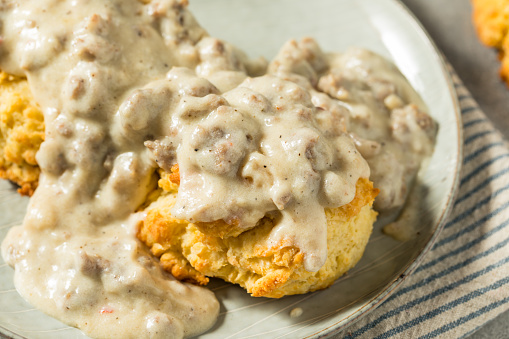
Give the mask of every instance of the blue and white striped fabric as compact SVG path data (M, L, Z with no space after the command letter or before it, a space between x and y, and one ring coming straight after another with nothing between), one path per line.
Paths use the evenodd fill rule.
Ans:
M453 74L453 78L460 102L464 131L464 161L462 166L459 192L451 214L433 248L413 274L403 283L401 287L378 308L341 333L337 338L433 338L437 337L456 338L467 337L496 316L509 309L509 144L494 127L477 105L457 76Z

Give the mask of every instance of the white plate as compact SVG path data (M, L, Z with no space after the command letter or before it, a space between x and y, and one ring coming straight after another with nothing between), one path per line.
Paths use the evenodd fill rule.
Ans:
M353 45L369 48L393 60L421 95L440 126L435 152L429 164L419 175L415 196L421 196L418 213L421 217L417 228L420 234L415 240L401 243L381 234L380 226L376 227L363 258L355 268L326 290L301 296L287 297L277 300L250 297L240 288L214 280L210 285L221 302L221 314L215 326L200 338L270 338L321 337L335 333L381 303L417 266L436 238L450 208L457 183L461 156L461 140L460 117L455 93L444 63L422 28L398 1L390 0L259 0L255 2L246 0L192 0L191 8L200 22L212 35L234 43L253 57L262 55L271 60L285 40L307 36L315 37L325 51L340 51ZM80 331L66 326L34 309L20 298L12 285L13 271L0 260L0 332L16 338L86 338ZM9 227L22 219L27 200L19 197L8 183L0 182L0 240L4 237ZM290 318L290 311L297 307L303 308L302 316Z

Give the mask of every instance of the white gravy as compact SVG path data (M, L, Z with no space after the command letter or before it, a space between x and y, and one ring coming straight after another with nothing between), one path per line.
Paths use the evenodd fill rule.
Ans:
M370 176L369 162L375 184L383 190L380 208L393 208L402 204L405 189L423 157L431 152L433 133L423 128L422 120L434 127L414 91L393 65L365 50L325 56L311 38L285 45L264 76L266 65L263 60L251 60L232 46L207 35L180 1L91 0L87 1L29 0L0 3L0 68L12 74L26 75L33 93L45 115L46 139L36 157L42 173L22 226L12 228L2 245L2 257L15 268L15 288L34 306L93 337L145 338L188 337L204 332L213 325L220 305L209 290L180 283L164 272L135 237L137 224L145 215L134 212L155 186L155 170L158 166L169 171L174 164L179 164L181 182L173 215L196 223L222 220L233 226L235 235L254 227L263 216L273 216L276 224L267 241L273 247L296 245L304 253L306 270L317 271L325 262L327 250L324 207L339 207L353 200L357 179ZM394 168L387 168L387 158Z
M174 338L195 336L213 326L220 306L211 291L181 283L164 273L135 237L136 225L144 214L132 214L154 187L154 165L149 152L138 139L137 132L119 128L118 107L134 89L162 77L174 66L196 67L200 60L195 44L206 35L183 6L174 1L159 1L146 5L136 1L110 0L70 1L48 0L21 1L3 1L0 6L1 34L0 67L9 73L27 75L34 96L45 113L46 140L37 154L37 160L42 172L37 190L31 200L23 226L12 228L2 245L2 254L6 261L15 268L15 285L20 294L36 307L70 325L78 327L90 336L100 338Z
M157 164L168 171L178 162L180 172L180 184L176 202L172 212L175 217L193 222L211 222L222 220L234 226L233 236L253 227L266 215L273 215L276 225L269 238L269 246L278 247L296 245L305 255L305 269L316 272L325 262L327 251L327 230L324 207L337 207L348 203L354 198L356 183L360 177L369 178L369 167L357 150L352 139L342 130L327 135L320 129L319 118L331 113L314 107L309 92L297 84L269 75L247 79L237 87L220 95L215 86L203 79L196 77L190 69L175 68L167 74L168 80L154 82L134 94L127 105L120 108L120 116L135 116L129 112L141 102L152 108L146 129L164 137L144 143L153 151ZM189 85L186 95L176 96L172 94L181 91L182 84ZM126 119L125 125L135 125ZM136 124L140 118L136 115Z
M367 161L371 171L370 179L380 191L375 201L375 209L380 212L396 210L404 204L410 187L422 162L432 154L437 127L436 123L427 113L427 109L419 96L395 65L378 55L365 49L352 48L343 53L324 54L314 40L306 38L299 42L291 41L284 45L279 53L269 66L269 72L298 82L310 91L313 103L317 106L336 113L334 120L327 121L328 126L343 125L355 141L358 150ZM345 110L340 110L338 104Z

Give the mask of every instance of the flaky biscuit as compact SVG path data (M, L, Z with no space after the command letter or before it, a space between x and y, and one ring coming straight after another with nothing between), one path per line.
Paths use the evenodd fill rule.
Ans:
M211 231L172 217L171 209L176 199L177 185L169 186L167 173L160 182L160 186L171 188L146 209L147 215L140 227L138 237L151 248L152 253L160 259L161 266L181 280L205 285L210 277L217 277L242 286L252 295L277 298L287 295L300 294L325 288L329 286L340 276L346 273L360 260L370 236L376 215L371 206L378 191L368 179L358 180L356 195L352 202L344 206L332 209L326 209L328 258L323 267L318 272L309 272L305 270L303 260L305 255L296 247L276 247L269 248L264 244L275 222L269 218L265 218L254 228L235 237L222 238Z
M0 71L0 178L8 179L21 187L17 190L24 195L32 195L37 186L40 171L36 161L35 155L44 139L44 132L45 128L43 115L34 100L25 78L16 77Z
M509 87L509 4L509 0L472 0L473 10L473 20L479 37L482 42L488 46L496 48L499 52L499 57L501 61L500 75Z

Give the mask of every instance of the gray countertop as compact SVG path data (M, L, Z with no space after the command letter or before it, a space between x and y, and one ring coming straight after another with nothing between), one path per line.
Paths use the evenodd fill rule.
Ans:
M509 89L500 79L498 75L499 64L496 51L482 45L477 38L471 19L471 6L469 0L401 0L417 17L453 66L484 112L504 135L509 140ZM484 339L509 338L509 311L500 315L494 320L477 331L469 338L476 339Z

